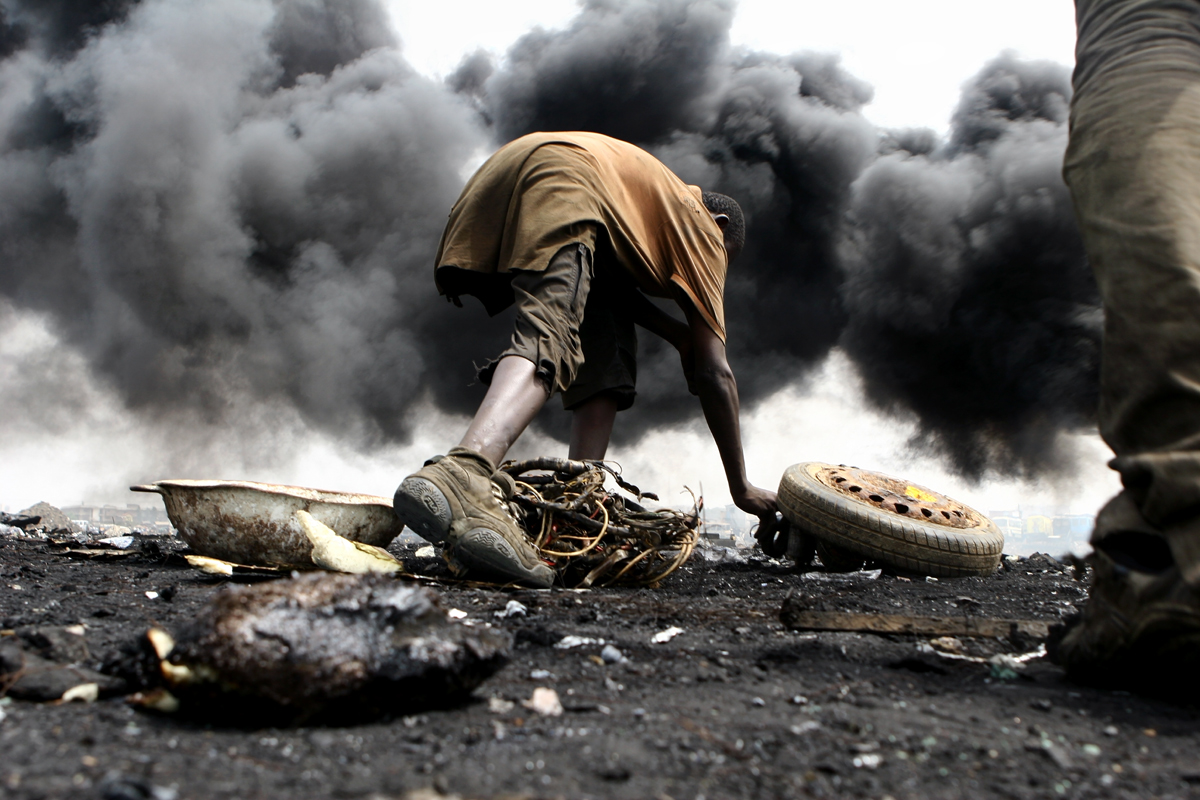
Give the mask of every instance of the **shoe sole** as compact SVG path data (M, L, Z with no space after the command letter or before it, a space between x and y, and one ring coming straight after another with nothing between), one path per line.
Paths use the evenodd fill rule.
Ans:
M396 516L407 527L430 543L436 544L444 542L448 535L452 517L450 505L444 493L433 483L425 478L409 477L403 481L393 497L393 509Z
M474 571L491 575L498 575L510 580L537 588L550 588L554 580L554 571L542 564L532 569L522 564L513 546L497 532L484 528L476 528L462 535L455 544L451 555L459 565L469 572Z

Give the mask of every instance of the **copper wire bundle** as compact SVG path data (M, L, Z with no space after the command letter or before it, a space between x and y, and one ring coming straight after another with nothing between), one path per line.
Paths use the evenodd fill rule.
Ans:
M571 587L656 584L686 562L697 544L701 500L694 502L691 513L670 509L648 510L635 501L606 490L605 478L610 475L621 488L638 499L659 499L623 480L618 470L604 462L541 458L516 462L507 462L499 468L513 478L517 487L512 499L541 558L554 567L562 584Z

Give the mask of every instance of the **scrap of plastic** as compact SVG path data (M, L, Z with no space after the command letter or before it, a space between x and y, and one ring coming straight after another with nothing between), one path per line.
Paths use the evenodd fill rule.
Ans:
M555 649L570 649L588 644L605 645L605 640L591 637L583 637L572 635L568 635L559 640L554 646Z
M345 539L305 511L299 510L295 515L313 547L311 558L314 564L326 570L354 574L383 573L388 574L403 571L403 565L389 553L381 548Z
M668 642L683 632L682 628L673 626L655 634L651 640L652 643L659 644Z
M495 611L493 615L499 618L509 618L517 616L527 616L527 607L518 601L514 600L509 600L504 609Z

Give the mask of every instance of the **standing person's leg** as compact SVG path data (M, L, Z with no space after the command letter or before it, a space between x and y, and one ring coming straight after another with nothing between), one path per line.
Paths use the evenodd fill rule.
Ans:
M499 463L507 452L536 416L549 397L549 389L538 375L536 365L531 361L518 355L509 355L500 359L495 367L487 393L458 446L478 452L494 463Z
M1101 377L1100 431L1117 456L1113 463L1126 488L1100 511L1093 536L1095 571L1087 608L1055 653L1074 678L1124 684L1153 673L1164 690L1179 689L1174 680L1200 665L1200 458L1200 6L1191 3L1078 0L1079 41L1069 147L1064 172L1071 189L1087 253L1098 280L1105 311Z
M603 248L598 255L594 282L588 298L584 319L580 327L580 342L584 360L574 381L563 393L563 407L573 413L569 457L575 460L601 460L605 458L617 413L632 406L635 397L637 337L633 321L625 311L628 293L639 291L625 272Z
M592 276L591 248L595 237L594 227L581 231L582 242L562 248L542 272L515 272L512 284L518 310L511 346L479 373L490 388L460 445L428 461L422 469L407 477L396 491L393 507L399 520L428 541L445 544L447 561L459 572L547 587L553 582L553 572L537 558L537 554L513 516L507 502L513 491L513 480L495 467L555 389L561 390L573 380L583 359L578 335Z
M606 455L619 406L619 400L614 394L604 393L592 397L573 409L571 436L569 446L569 458L573 460L603 460Z

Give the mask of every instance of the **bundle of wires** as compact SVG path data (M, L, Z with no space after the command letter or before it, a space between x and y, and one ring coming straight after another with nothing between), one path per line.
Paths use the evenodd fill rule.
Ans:
M499 469L512 477L517 488L511 499L541 558L556 570L560 584L575 588L621 585L654 586L688 560L697 545L702 501L694 498L690 513L671 509L648 510L636 501L659 499L622 479L618 469L605 462L541 458L503 463ZM606 479L611 477L616 485L635 499L624 497L606 488Z

